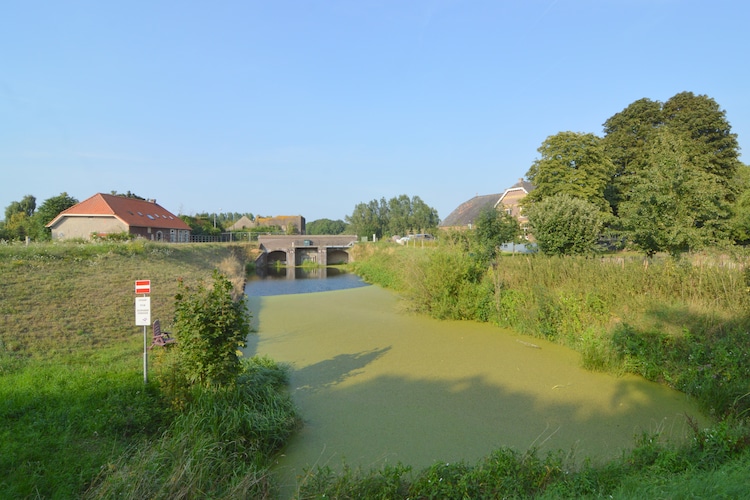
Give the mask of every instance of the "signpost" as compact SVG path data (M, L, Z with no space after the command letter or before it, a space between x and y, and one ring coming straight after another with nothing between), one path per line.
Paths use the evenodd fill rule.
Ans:
M135 291L136 295L144 295L135 299L135 318L136 326L143 326L144 349L143 356L143 368L144 384L148 383L148 345L147 328L151 323L151 318L150 297L147 295L150 294L150 280L135 280Z

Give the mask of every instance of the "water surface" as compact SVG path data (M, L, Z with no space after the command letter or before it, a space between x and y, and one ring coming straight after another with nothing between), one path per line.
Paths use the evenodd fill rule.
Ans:
M474 462L500 447L509 446L521 452L535 446L542 451L564 449L575 458L607 459L617 456L643 432L663 431L665 435L676 439L686 435L685 413L701 418L696 406L683 394L633 376L615 376L582 370L578 353L544 341L525 337L485 324L436 320L400 312L395 295L376 286L318 293L250 298L259 334L250 338L249 354L262 354L293 366L290 387L305 424L278 459L277 471L289 492L304 470L316 466L340 467L342 462L367 468L400 462L420 469L437 461L452 462L462 460Z

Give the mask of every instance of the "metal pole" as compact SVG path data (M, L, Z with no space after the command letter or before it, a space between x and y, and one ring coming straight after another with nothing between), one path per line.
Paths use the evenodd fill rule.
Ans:
M143 365L143 370L144 384L148 384L148 372L147 339L147 328L145 324L143 327L144 342Z

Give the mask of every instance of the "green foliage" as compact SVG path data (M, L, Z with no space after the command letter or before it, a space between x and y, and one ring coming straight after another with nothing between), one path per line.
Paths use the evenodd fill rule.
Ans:
M240 371L238 350L245 346L246 338L250 332L250 315L247 308L244 294L235 301L232 296L233 286L226 277L214 271L212 288L207 287L201 282L193 290L181 280L178 286L178 291L175 297L175 310L174 325L180 357L180 365L189 383L205 386L233 384Z
M737 135L732 133L725 114L714 100L704 95L682 92L663 103L642 99L635 102L605 122L605 149L617 169L607 192L616 215L621 215L621 205L632 199L638 205L644 205L644 193L657 188L659 200L650 202L660 207L671 205L692 218L699 237L714 242L729 238L729 227L727 222L731 215L730 208L741 190L736 179L740 167ZM668 179L675 174L674 163L679 163L680 170L687 172L687 178L697 178L695 184L704 188L690 187L693 192L686 198L684 180L671 193L665 180L655 186L653 180L661 178ZM638 227L631 219L628 228ZM685 221L678 221L680 229L685 227ZM668 229L671 221L664 221L664 227ZM696 196L696 207L689 196ZM627 216L632 218L632 205ZM643 233L638 236L643 241Z
M529 219L529 228L534 237L541 252L548 255L582 255L594 253L597 249L597 244L604 226L604 218L601 211L593 204L582 199L565 194L558 194L544 199L529 206L526 213Z
M310 222L306 224L306 233L310 235L336 235L343 234L346 230L346 223L341 220L333 220L324 218Z
M46 199L38 209L35 214L35 218L38 224L40 233L35 236L41 239L49 239L50 233L44 226L53 220L61 212L77 204L78 200L63 191L60 195Z
M356 205L352 214L345 217L348 224L347 231L357 235L370 237L374 235L379 239L385 236L434 231L439 222L437 211L427 205L417 196L410 198L405 194L387 201L383 198Z
M237 383L230 386L208 388L197 386L192 388L190 402L159 437L143 443L129 455L124 455L104 468L97 482L85 495L90 498L267 498L273 493L268 470L271 464L271 458L299 426L300 422L286 389L287 369L266 358L255 357L242 363Z
M470 254L448 251L441 247L429 252L423 252L420 259L413 259L408 266L409 272L404 294L409 300L410 305L414 310L428 314L436 319L475 319L481 321L488 321L494 317L492 303L494 293L492 280L486 278L487 265Z
M649 257L660 251L666 251L675 256L687 251L698 249L718 241L723 233L723 228L717 225L718 219L728 219L729 212L723 201L723 192L710 174L692 165L685 152L685 148L678 136L666 131L656 132L646 158L649 166L633 184L628 199L620 204L620 218L633 243Z
M36 198L32 195L27 195L20 201L13 201L5 208L5 221L9 220L14 214L24 214L28 217L32 217L36 208Z
M521 229L517 219L508 213L497 210L494 208L486 208L480 212L475 223L476 227L472 233L476 239L478 252L481 260L488 263L494 259L498 254L501 246L505 243L514 242L518 240L521 234Z
M541 157L537 159L526 174L527 179L536 187L526 196L525 203L534 203L556 195L564 194L590 202L604 212L608 214L611 210L609 203L605 198L605 191L615 170L614 165L606 154L600 138L595 135L569 132L561 132L547 138L538 150Z

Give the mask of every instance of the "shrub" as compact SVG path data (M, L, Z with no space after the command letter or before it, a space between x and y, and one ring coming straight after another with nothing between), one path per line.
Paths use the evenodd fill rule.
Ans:
M189 384L198 384L203 386L233 384L241 370L238 356L239 349L245 346L245 340L250 331L250 314L247 309L245 295L241 296L236 300L232 300L233 284L225 277L214 270L212 287L206 287L202 282L192 289L180 280L175 298L175 332L178 339L179 364Z

